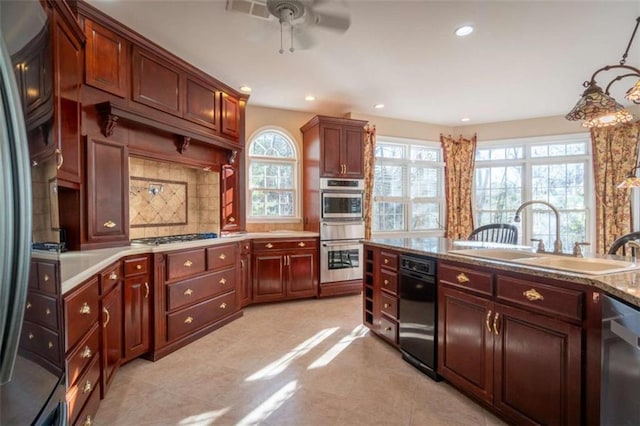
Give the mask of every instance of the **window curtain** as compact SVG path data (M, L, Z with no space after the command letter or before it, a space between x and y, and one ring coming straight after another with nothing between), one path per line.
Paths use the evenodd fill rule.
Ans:
M594 128L591 131L594 176L596 200L596 233L595 252L603 254L607 253L608 249L616 238L631 232L631 217L630 190L617 189L617 185L622 182L637 164L638 145L640 141L640 122L618 125L614 127Z
M465 139L461 136L456 140L450 136L446 137L441 134L440 139L444 154L445 168L445 184L447 211L446 216L446 226L445 237L453 239L466 239L473 229L472 200L471 194L475 152L477 139L476 135L469 139Z
M375 157L376 131L375 125L366 125L365 130L364 161L364 173L365 177L364 188L364 213L365 239L370 239L372 234L373 196L374 179Z

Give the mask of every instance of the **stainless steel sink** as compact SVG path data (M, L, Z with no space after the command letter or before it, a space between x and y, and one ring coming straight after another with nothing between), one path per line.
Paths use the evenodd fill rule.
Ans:
M521 250L499 249L465 249L461 250L452 250L448 253L471 257L502 261L526 266L530 266L565 271L582 274L597 275L629 271L631 270L640 269L640 264L626 260L621 260L605 258L595 258L589 257L581 258L549 254L545 253L535 253L531 251Z

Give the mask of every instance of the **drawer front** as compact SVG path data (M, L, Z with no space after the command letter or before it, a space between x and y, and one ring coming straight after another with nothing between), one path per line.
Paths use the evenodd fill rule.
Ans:
M82 340L78 346L66 359L66 364L67 388L71 388L76 382L78 378L84 371L86 367L94 358L98 358L99 346L99 339L98 324L96 323L92 329Z
M65 352L69 351L87 332L98 320L99 308L99 300L97 279L95 278L81 288L81 290L64 299L65 325Z
M145 256L143 257L129 258L124 261L124 273L125 277L128 277L137 275L146 274L149 270L149 258Z
M398 318L398 302L397 298L386 295L387 294L381 294L381 311L385 314L396 319Z
M257 240L253 242L253 251L273 251L287 249L312 249L316 248L316 239L307 239L285 240L281 240L276 239L272 240Z
M389 269L393 271L398 271L398 255L395 253L382 250L380 253L380 265L385 268Z
M492 274L490 273L482 272L462 267L441 263L438 270L438 278L440 282L453 286L465 289L477 293L488 295L493 295L493 287Z
M100 394L99 386L100 370L99 358L95 357L87 370L81 375L76 384L69 388L67 392L67 404L69 412L69 418L72 424L78 417L87 400L95 393Z
M167 303L167 308L169 311L187 306L229 291L235 289L235 269L229 269L189 279L167 285L167 292L168 296Z
M122 264L119 262L101 272L100 277L100 294L105 295L116 286L122 277Z
M167 315L167 336L169 341L189 334L208 324L224 317L236 311L236 304L235 306L236 295L234 291L200 303L190 308Z
M59 334L43 326L25 321L22 328L21 341L20 345L25 349L38 354L56 365L60 365L60 353Z
M57 283L57 265L54 263L50 263L38 262L37 271L38 269L38 283L40 290L53 294L58 294Z
M24 317L26 320L38 323L52 329L58 330L58 308L57 299L53 297L49 297L38 293L29 292L28 294Z
M497 276L497 299L501 301L507 301L526 308L526 309L578 321L583 320L584 293L576 290L572 290L504 276Z
M236 243L235 244L227 245L207 248L207 270L217 270L234 266L238 258L237 247Z
M198 274L205 271L205 249L198 249L183 252L167 254L167 280L173 280Z
M397 322L382 316L380 323L379 334L386 339L395 344L397 344L398 340L398 326Z
M390 293L394 295L398 295L398 278L396 272L388 271L384 269L380 269L380 279L381 289Z

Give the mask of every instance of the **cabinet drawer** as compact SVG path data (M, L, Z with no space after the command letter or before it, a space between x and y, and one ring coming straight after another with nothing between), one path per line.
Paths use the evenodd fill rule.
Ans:
M53 297L49 297L38 293L28 292L26 307L24 316L25 320L35 322L55 330L58 330L58 308L57 299Z
M57 265L54 263L50 263L38 262L37 271L38 269L38 275L37 279L40 290L53 294L58 294L57 285Z
M398 339L397 337L398 327L397 322L382 316L380 323L379 333L381 336L395 344L397 344Z
M492 274L473 270L462 267L440 263L438 271L438 275L439 281L449 285L469 290L478 293L489 295L493 294Z
M225 270L185 280L167 285L167 295L168 293L167 308L169 311L180 308L185 307L194 303L235 289L235 268Z
M171 281L179 278L191 276L205 271L205 249L199 249L182 252L167 254L167 280Z
M380 251L380 265L385 268L395 271L399 270L398 269L398 255L395 253L384 251Z
M67 404L69 412L69 418L73 424L86 402L94 393L100 393L99 389L100 369L99 358L95 357L86 371L81 375L76 384L70 387L67 392Z
M124 261L124 276L127 277L138 275L146 274L149 270L149 258L145 256L143 257L129 258Z
M389 296L383 293L381 296L381 311L385 314L396 319L398 318L398 302L397 298Z
M90 394L87 401L83 407L78 407L82 409L76 419L72 419L69 415L69 424L76 425L81 425L85 426L94 424L95 416L98 410L100 401L100 393L99 389L94 389ZM71 413L71 410L68 411Z
M206 248L207 254L207 270L216 270L234 266L238 256L235 243L231 245L226 245L215 247Z
M316 248L316 239L306 239L286 240L282 240L275 239L271 240L258 240L253 242L253 251L273 251L285 249L312 249Z
M58 333L40 325L25 321L23 324L20 347L35 353L50 361L56 365L60 365L60 350L59 337Z
M397 296L398 290L398 284L397 273L385 270L386 269L380 269L380 277L381 289L390 293Z
M107 294L110 290L114 288L121 279L122 275L122 265L119 261L116 264L112 265L106 269L101 272L100 277L100 294L103 295Z
M497 299L501 301L507 301L518 305L524 307L529 310L550 314L555 317L561 317L573 320L581 321L583 317L584 293L576 290L571 290L510 277L497 276Z
M66 358L66 366L67 388L71 388L90 362L94 359L98 357L99 345L99 338L98 325L96 323L91 330L82 340L74 351Z
M65 327L66 327L65 338L65 352L69 351L86 333L98 320L99 311L98 306L99 299L97 278L95 277L80 288L80 289L64 299Z
M207 300L189 308L167 315L167 336L168 340L172 340L187 335L208 324L236 311L236 296L235 291Z

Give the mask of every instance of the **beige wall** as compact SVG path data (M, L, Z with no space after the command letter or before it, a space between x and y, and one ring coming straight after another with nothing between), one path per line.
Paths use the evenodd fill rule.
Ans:
M425 122L418 122L378 116L354 112L349 114L349 118L367 120L371 124L376 126L377 135L414 139L433 141L439 141L441 133L447 135L454 131L452 127L438 125Z

